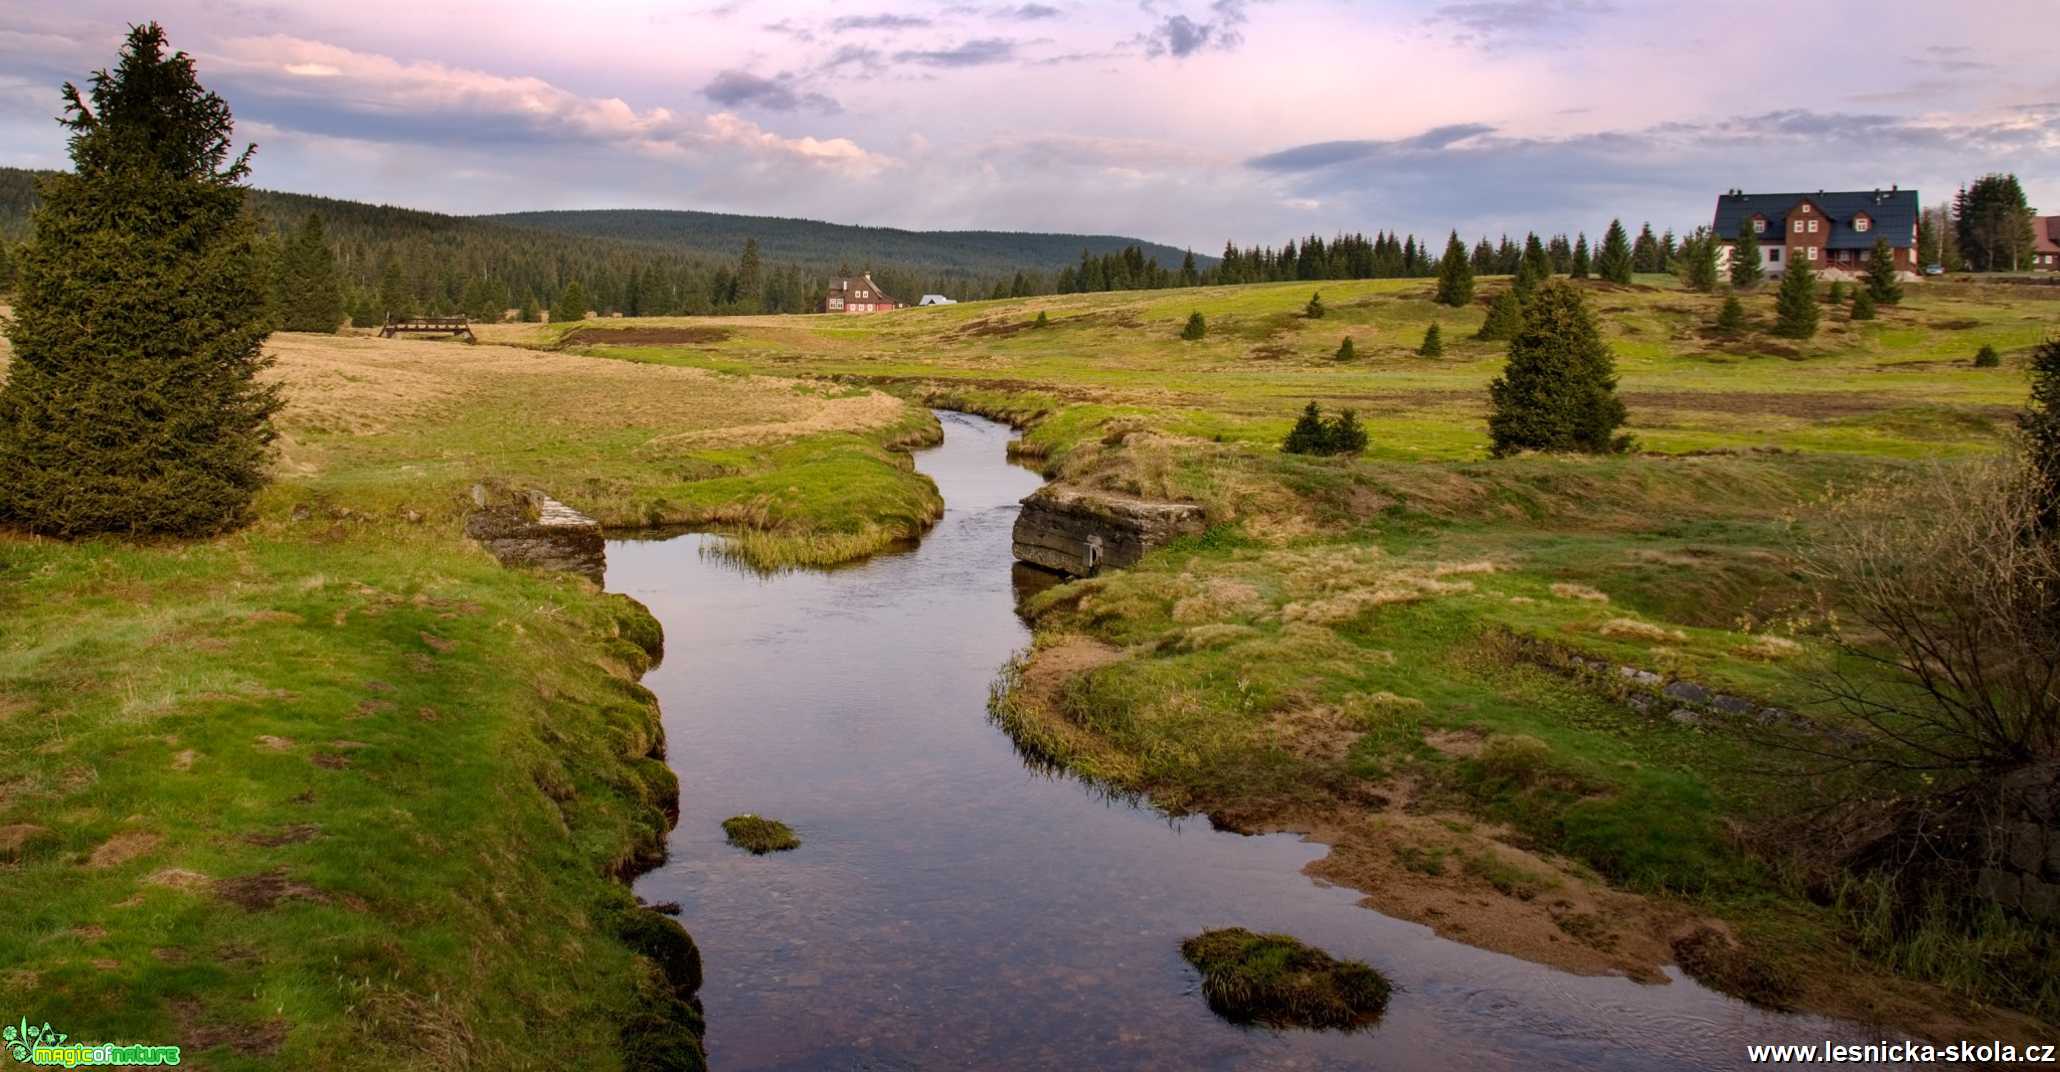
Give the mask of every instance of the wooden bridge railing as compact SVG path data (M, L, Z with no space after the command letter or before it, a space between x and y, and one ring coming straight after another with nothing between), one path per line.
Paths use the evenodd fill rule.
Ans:
M416 317L398 318L388 317L379 334L383 338L390 338L399 333L428 333L460 335L471 341L477 341L466 317Z

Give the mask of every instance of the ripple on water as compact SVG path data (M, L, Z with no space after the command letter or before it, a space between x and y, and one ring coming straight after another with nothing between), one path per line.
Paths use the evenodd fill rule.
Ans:
M1662 986L1574 977L1437 938L1428 929L1359 908L1353 891L1318 885L1299 871L1324 850L1290 835L1240 837L1108 799L1074 781L1029 771L984 714L988 683L1029 634L1015 615L1009 540L1016 502L1041 481L1005 460L1006 428L980 419L945 413L945 443L915 457L946 498L947 514L916 548L845 569L764 575L709 553L710 536L610 543L608 586L646 602L667 629L667 658L644 682L660 696L683 809L667 863L638 881L647 900L677 902L705 957L708 1042L715 1067L731 1069L1350 1069L1726 1068L1742 1066L1745 1043L1859 1035L1818 1021L1765 1015L1684 980ZM1230 924L1282 931L1381 968L1402 988L1378 1029L1352 1035L1239 1029L1209 1013L1177 945L1196 930ZM719 819L751 810L792 824L805 844L793 852L756 858L723 844Z

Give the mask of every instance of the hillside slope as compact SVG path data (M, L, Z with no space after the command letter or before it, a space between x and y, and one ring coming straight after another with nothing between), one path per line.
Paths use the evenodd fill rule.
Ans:
M1180 265L1184 250L1125 236L993 231L918 231L840 224L796 218L763 217L677 210L614 209L527 212L477 217L486 221L564 233L661 244L680 250L729 257L748 239L756 239L769 259L830 265L917 264L987 276L1029 269L1054 271L1077 262L1083 249L1098 256L1134 245L1169 268ZM1205 267L1216 259L1196 254L1198 266Z

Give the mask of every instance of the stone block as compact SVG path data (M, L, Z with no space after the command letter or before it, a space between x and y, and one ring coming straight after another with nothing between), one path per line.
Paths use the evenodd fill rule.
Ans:
M1194 504L1154 501L1048 485L1023 500L1013 533L1013 552L1019 560L1072 576L1091 576L1105 568L1124 568L1135 564L1145 553L1179 536L1200 534L1207 525L1202 507Z
M1709 704L1713 696L1708 690L1693 682L1682 680L1677 680L1667 685L1662 691L1665 696L1678 702L1702 705Z

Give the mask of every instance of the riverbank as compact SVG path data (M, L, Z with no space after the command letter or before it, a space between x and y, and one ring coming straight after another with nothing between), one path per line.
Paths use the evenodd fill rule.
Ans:
M1434 306L1421 280L1324 283L1325 319L1300 316L1310 285L1060 296L865 317L616 322L503 331L630 362L816 376L833 383L865 384L1003 419L1027 430L1017 452L1069 486L1201 504L1212 527L1124 574L1061 586L1030 602L1039 641L1021 677L1033 686L1000 711L1027 749L1104 785L1241 829L1307 831L1335 846L1318 876L1366 890L1373 905L1463 940L1575 969L1654 978L1671 961L1767 1005L1816 1009L1938 1036L2038 1034L1998 1006L2055 1015L2054 943L1999 916L1884 935L1865 889L1811 889L1784 867L1778 820L1795 809L1794 781L1750 777L1765 758L1716 711L1568 670L1571 658L1598 659L1758 708L1800 709L1813 698L1806 674L1841 665L1793 548L1826 495L1914 464L1992 451L2026 393L2016 366L2044 329L2043 306L2012 293L1920 288L1874 323L1833 320L1804 344L1767 337L1757 294L1741 337L1710 332L1720 300L1653 277L1630 287L1586 283L1614 349L1641 454L1620 458L1486 460L1482 415L1502 347L1469 339L1482 313ZM1308 400L1359 410L1373 441L1361 459L1296 459L1276 445ZM1433 321L1449 341L1441 360L1412 352ZM2003 370L1975 370L1970 358L1985 341L2005 351ZM1205 341L1177 338L1189 311L1206 315ZM1354 338L1357 360L1333 360L1340 336ZM1704 926L1730 936L1708 957Z
M288 391L277 474L248 529L199 542L53 541L0 533L0 720L11 745L0 759L1 1005L73 1037L182 1045L186 1062L218 1069L362 1069L407 1062L498 1068L620 1067L641 1046L692 1056L698 965L670 925L638 911L624 881L657 859L677 804L655 700L636 680L658 655L656 625L640 606L572 577L502 568L461 534L472 483L485 479L538 487L612 524L732 523L766 534L736 551L766 565L853 555L917 533L938 514L935 489L908 466L905 448L938 435L928 412L869 391L611 363L488 346L282 335L271 344Z

